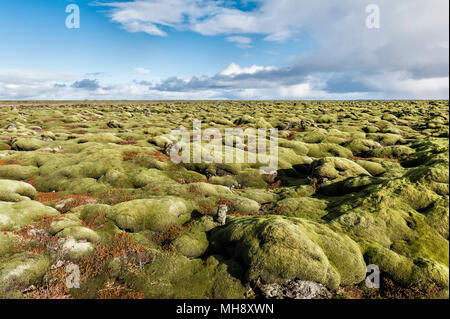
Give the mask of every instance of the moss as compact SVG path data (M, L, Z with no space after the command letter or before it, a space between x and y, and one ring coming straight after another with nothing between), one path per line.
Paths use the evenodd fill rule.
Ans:
M362 175L369 175L371 174L359 165L352 161L344 158L325 157L313 162L312 167L312 176L320 178L324 178L331 179L352 177Z
M441 295L448 295L448 204L449 184L448 101L257 101L249 102L235 101L97 102L46 103L38 106L24 102L16 110L5 107L0 118L0 180L0 212L0 223L13 231L31 224L43 230L25 235L52 240L57 236L58 252L44 246L44 255L75 260L91 253L97 244L119 245L116 235L131 231L130 238L152 252L152 262L143 267L122 269L117 273L102 273L98 282L89 284L95 292L108 277L150 298L242 298L253 280L261 275L268 281L299 277L319 280L333 288L363 279L363 266L356 245L363 250L366 262L380 263L381 270L404 284L418 286L429 277L440 284ZM170 135L172 129L181 126L191 128L193 118L203 120L202 128L215 127L223 133L226 127L278 127L278 172L272 175L260 175L261 163L209 163L173 164L163 153L162 148L173 142ZM57 212L32 201L37 194L28 184L12 181L28 181L39 192L57 192L61 197L82 194L98 199L98 203L120 204L113 206L98 204L75 207L50 225L34 224L33 218ZM0 233L0 258L9 257L18 239L12 232ZM225 202L230 207L228 223L221 227L214 220L218 204ZM167 232L171 233L170 240L162 246L155 238ZM5 293L7 297L22 297L21 291L14 288ZM226 154L233 154L237 147L223 143ZM172 211L169 203L177 203Z
M420 212L425 215L427 224L437 231L441 236L448 240L449 238L449 200L448 196L443 198L440 198L434 202L429 206Z
M68 259L72 261L77 261L81 258L92 253L94 251L94 247L92 243L85 240L78 241L72 237L67 237L64 241L60 251L58 253Z
M322 144L311 144L307 146L309 150L307 154L308 156L316 158L331 157L335 157L350 158L354 155L353 154L350 150L341 146L334 144L324 143L320 143Z
M166 174L157 169L148 169L140 172L135 178L133 182L134 186L140 188L152 183L156 183L173 182L173 180L166 176Z
M4 166L0 166L0 178L15 180L29 180L36 176L38 173L38 168L33 166L10 165L6 165Z
M19 151L31 151L38 150L48 144L43 141L35 138L27 138L21 137L16 140L12 145L12 149Z
M320 185L320 189L317 191L321 194L325 194L329 196L341 196L347 194L356 192L360 192L369 186L378 184L383 182L377 178L370 176L358 176L356 177L349 178L342 181L336 182L332 181L324 183L325 184Z
M236 178L239 184L243 187L262 188L266 188L267 184L264 178L261 174L259 169L247 169L237 174Z
M230 299L244 298L246 289L238 278L234 277L240 273L239 267L235 262L223 260L219 257L211 256L204 262L199 259L195 259L191 260L186 257L179 255L173 255L169 253L159 253L153 261L145 267L146 275L141 276L136 282L136 285L140 291L143 291L148 298L186 298L190 299L207 298Z
M367 249L365 255L366 262L369 264L376 264L380 269L382 271L387 273L398 282L406 286L419 282L427 283L431 282L448 289L449 283L449 274L448 267L430 260L420 258L411 260L392 251L377 245L370 245Z
M376 176L383 174L385 171L386 173L386 168L382 165L379 163L378 163L371 161L360 160L356 160L355 162L371 174L371 175Z
M372 150L383 147L380 143L379 143L369 139L354 139L344 145L347 148L352 151L353 154L364 154Z
M190 213L184 201L180 199L172 197L160 197L160 198L133 200L116 205L107 213L109 218L113 219L120 228L125 230L138 231L147 229L155 231L161 231L168 227L182 224L190 219Z
M320 116L317 120L316 119L317 123L331 123L336 121L336 118L332 116L328 115L324 115Z
M77 139L78 143L86 143L90 142L103 143L118 143L122 141L123 140L116 136L112 133L99 133L95 134L87 134Z
M105 172L103 176L99 179L99 182L111 185L112 187L119 188L133 188L134 186L132 181L123 171L113 168L115 169L110 169Z
M59 237L67 237L72 238L76 240L85 240L91 242L97 242L100 240L100 236L93 230L89 228L75 225L76 226L66 227L64 229L57 233L58 238Z
M328 214L326 209L328 204L327 201L322 200L314 198L304 197L298 197L294 198L288 198L281 200L277 202L277 207L276 211L285 216L294 217L298 217L307 219L312 220L320 220L324 216Z
M187 257L195 258L203 255L206 251L209 245L209 243L205 232L194 232L190 231L183 234L175 240L172 244L175 250L180 253Z
M237 187L239 184L235 177L230 175L225 175L227 176L212 176L209 180L212 184L223 185L223 186L232 187L232 186Z
M0 232L0 257L1 257L11 252L11 250L15 247L15 243L16 243L18 239L17 236L10 232Z
M235 208L238 213L245 215L253 214L258 212L260 207L259 203L251 199L243 197L233 196L231 197L227 197L232 200L234 208Z
M0 180L0 201L17 201L33 199L35 198L37 193L33 186L30 185L30 184L18 181L8 180Z
M0 229L5 230L15 230L23 227L32 223L34 219L44 216L54 216L59 215L58 211L50 207L45 206L41 203L29 200L31 201L23 201L15 203L5 202L0 202Z
M416 151L407 146L401 145L397 145L395 146L389 146L373 150L369 152L369 156L377 157L381 158L386 157L396 157L394 158L404 157L412 154Z
M76 214L74 214L68 213L70 214L66 214L57 220L52 222L49 228L49 233L53 235L54 235L63 230L67 228L77 226L81 226L81 221Z
M384 134L378 133L374 134L367 134L367 138L368 138L375 141L380 143L383 145L388 146L392 146L398 144L402 144L406 143L402 136L396 134L382 133Z
M111 206L102 204L91 204L87 205L80 206L74 209L74 211L78 214L79 214L81 220L82 220L86 223L88 223L94 220L100 216L100 215L105 216L109 215L112 208Z
M298 218L285 218L273 216L266 217L245 217L232 219L225 228L212 232L211 243L216 249L220 250L231 244L235 245L234 252L248 267L247 275L249 280L256 280L259 276L265 282L272 282L279 278L309 280L325 284L331 288L336 289L339 283L346 284L357 283L365 277L365 265L359 248L354 242L344 235L337 234L325 226L317 224Z
M38 280L42 278L50 265L49 260L44 256L26 253L18 253L13 255L2 257L0 259L0 298L6 296L8 292L9 292L25 288L32 284L36 284Z
M252 200L255 201L260 204L265 203L276 201L278 197L276 194L271 191L266 190L262 189L245 189L243 190L238 192L239 196L247 198Z

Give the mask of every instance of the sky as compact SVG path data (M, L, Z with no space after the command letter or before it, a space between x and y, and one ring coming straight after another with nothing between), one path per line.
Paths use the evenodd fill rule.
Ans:
M126 99L131 100L208 99L449 99L449 0L443 0L242 0L75 0L16 0L0 2L0 100L13 100ZM79 10L79 20L74 15ZM73 27L79 21L79 28Z

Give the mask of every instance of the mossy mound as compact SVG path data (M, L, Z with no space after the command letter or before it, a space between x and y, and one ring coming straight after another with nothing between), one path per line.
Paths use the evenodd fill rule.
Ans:
M29 180L36 176L38 173L38 168L33 166L11 165L6 165L4 166L0 166L0 178L6 179L17 180Z
M158 198L134 200L115 205L108 213L107 217L114 220L117 225L124 230L134 231L133 232L147 229L155 231L161 231L170 226L180 225L189 220L190 216L190 212L185 202L179 198L171 197L161 197Z
M312 220L318 220L322 217L328 214L326 209L328 205L326 201L314 198L306 197L295 197L293 198L288 198L281 200L277 202L277 207L276 211L285 216L293 217L297 217L304 218Z
M35 138L31 138L19 137L12 145L12 149L19 151L32 151L37 150L44 147L47 143L41 140Z
M39 202L28 200L30 201L23 201L15 203L11 202L0 202L0 230L15 230L23 227L32 223L35 218L46 216L54 216L59 215L58 211L50 207L45 206Z
M268 283L275 281L279 278L308 280L321 283L335 290L340 284L345 285L359 282L365 278L365 264L361 252L355 242L344 235L336 233L325 226L299 218L292 218L273 216L265 217L251 217L233 218L224 228L213 232L210 243L218 250L225 250L232 245L231 251L248 266L247 276L250 281L259 278Z
M326 157L318 160L312 163L312 176L319 178L333 179L353 177L363 175L370 175L370 173L366 170L356 163L350 160L344 158Z
M8 180L0 180L0 201L5 201L14 202L18 201L34 199L36 197L37 193L33 186L27 183L22 182L18 181Z
M0 259L0 298L19 297L21 296L20 290L25 288L32 284L36 284L37 281L44 276L50 264L48 259L44 256L27 253L18 253L13 255L2 257Z

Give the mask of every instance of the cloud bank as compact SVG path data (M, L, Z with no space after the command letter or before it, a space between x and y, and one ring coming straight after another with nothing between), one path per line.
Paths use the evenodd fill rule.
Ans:
M448 78L449 62L449 2L440 0L381 0L377 1L380 11L380 29L368 29L365 24L367 14L364 9L368 3L358 0L324 0L310 1L288 0L264 0L250 1L254 5L246 9L235 6L233 1L191 0L136 0L128 1L96 2L103 8L107 8L110 20L129 32L141 32L154 36L169 37L172 30L193 32L206 36L223 36L224 40L243 48L255 47L254 36L267 41L284 44L301 39L304 34L314 40L314 46L308 51L299 53L287 61L284 66L256 65L239 65L230 60L226 68L209 77L193 73L189 78L173 77L150 81L141 80L149 72L142 68L135 68L131 73L141 78L127 83L102 83L95 78L71 77L61 74L48 73L43 75L25 71L0 70L0 98L45 98L67 94L71 97L106 98L186 98L271 98L309 98L313 99L366 98L449 98Z

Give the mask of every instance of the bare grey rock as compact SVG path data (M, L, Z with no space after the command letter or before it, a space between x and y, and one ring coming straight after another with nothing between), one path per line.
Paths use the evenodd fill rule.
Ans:
M291 281L286 281L279 283L266 284L262 284L258 283L257 285L263 294L266 298L279 299L328 299L332 297L332 295L328 289L322 284L310 281L295 280Z

